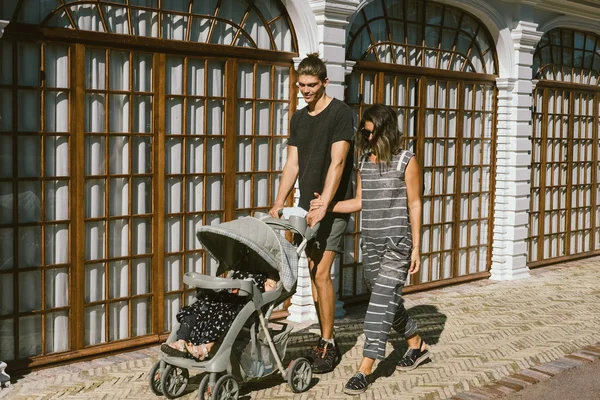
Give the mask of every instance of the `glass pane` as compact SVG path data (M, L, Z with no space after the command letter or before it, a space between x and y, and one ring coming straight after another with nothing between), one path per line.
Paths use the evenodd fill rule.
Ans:
M19 358L25 358L41 354L42 350L42 326L41 315L33 315L35 316L21 317L18 321L20 334L18 344Z
M34 91L18 90L18 128L20 132L39 132L41 123L41 106L40 91Z
M47 91L45 94L45 112L46 132L69 132L69 97L67 92L55 92Z
M134 218L133 223L132 254L137 255L144 254L148 254L152 253L152 220L148 218Z
M131 261L132 265L132 295L138 295L143 294L150 293L151 289L151 259L135 259Z
M152 183L151 178L136 178L132 180L132 214L146 214L152 212Z
M69 305L69 298L68 294L69 290L69 277L67 268L57 268L53 269L49 269L45 271L46 301L46 308L50 309L52 308L65 307Z
M98 306L85 307L85 345L91 345L106 342L105 331L106 327L105 310L105 305L96 305Z
M69 263L69 232L68 225L64 224L56 225L47 225L45 228L45 261L46 265Z
M106 51L98 49L86 49L86 56L85 54L86 62L85 70L86 82L86 89L103 90L106 88L105 84L106 62Z
M27 296L20 296L19 301L19 312L27 312L40 310L42 306L41 287L41 271L38 270L34 271L20 272L18 275L19 293L27 293Z
M12 228L4 228L0 230L0 270L9 269L13 268L14 262L14 236ZM3 278L7 275L2 275Z
M69 63L68 48L63 46L53 45L46 44L45 47L45 69L44 74L46 87L57 88L69 88Z
M138 92L152 92L152 64L153 58L151 54L146 54L134 53L134 68L133 72L134 86L134 90Z
M134 95L133 98L134 105L133 114L133 121L132 132L137 133L145 133L152 132L153 123L152 120L152 96L140 96Z
M140 336L145 335L151 333L151 318L152 314L151 305L151 301L148 299L133 299L132 302L132 332L133 336Z
M80 30L84 30L100 32L104 32L104 28L99 14L98 7L95 5L82 4L84 5L75 5L70 7L72 16Z
M49 353L60 352L69 350L69 322L68 311L62 311L58 312L53 312L45 314L46 322L46 335L45 339L46 351Z
M41 65L40 54L40 45L38 44L20 42L17 49L18 55L18 81L19 85L30 86L39 86L41 81L40 76Z
M3 344L0 347L0 360L10 360L15 359L14 350L14 324L13 319L5 319L0 321L0 342Z

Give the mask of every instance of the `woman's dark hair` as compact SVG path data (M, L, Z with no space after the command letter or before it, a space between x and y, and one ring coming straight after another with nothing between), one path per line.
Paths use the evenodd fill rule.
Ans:
M399 129L397 115L391 107L381 104L374 104L363 112L362 118L358 127L358 131L356 135L356 145L363 153L372 152L380 163L384 163L388 167L390 166L393 156L402 150L402 134ZM361 133L367 121L372 122L374 126L373 135L371 142Z
M319 80L324 81L327 77L327 69L324 61L319 58L319 53L312 53L307 55L307 57L303 59L298 66L297 75L305 75L316 76Z

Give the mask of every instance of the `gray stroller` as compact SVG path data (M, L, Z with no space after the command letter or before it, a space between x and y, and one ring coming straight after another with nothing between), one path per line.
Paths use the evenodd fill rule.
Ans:
M261 379L278 371L295 394L308 390L312 377L310 362L305 358L294 359L286 369L282 364L292 326L284 324L269 324L268 321L274 309L295 292L297 279L298 258L308 242L316 232L316 228L307 228L305 218L291 216L288 220L272 218L267 215L261 217L246 217L217 225L202 226L196 234L203 247L220 263L214 277L193 272L186 273L183 279L184 283L202 290L237 289L237 296L246 296L247 302L235 318L228 331L216 344L207 360L199 361L160 353L160 360L150 369L149 384L153 393L172 399L183 394L188 384L190 372L204 373L199 385L199 399L237 399L239 394L239 384ZM223 278L219 276L231 270L234 265L238 268L269 273L278 272L279 280L275 290L262 293L251 280ZM290 231L298 235L297 246L287 241L280 231ZM175 342L180 323L176 322L166 342Z

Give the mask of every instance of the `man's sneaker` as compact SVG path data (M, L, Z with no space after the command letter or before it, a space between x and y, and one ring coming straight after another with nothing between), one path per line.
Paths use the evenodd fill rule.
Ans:
M360 394L365 392L370 384L368 375L367 377L363 372L359 372L350 378L343 389L344 393L351 395L355 395Z
M335 343L331 344L321 339L323 343L323 347L319 349L318 353L316 357L312 363L312 371L317 374L322 373L327 373L332 371L341 360L341 353L338 346Z
M418 349L413 349L409 348L406 352L401 360L396 364L396 369L400 371L409 371L414 369L429 360L429 351L426 349L428 348L422 349L422 341Z
M317 359L322 352L324 347L327 342L326 342L321 338L318 339L317 345L313 346L310 353L305 357L312 363Z

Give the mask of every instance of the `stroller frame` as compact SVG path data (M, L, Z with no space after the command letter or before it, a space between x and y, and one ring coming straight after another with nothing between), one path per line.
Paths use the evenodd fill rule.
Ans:
M168 398L176 398L184 392L189 376L188 370L198 373L206 372L199 386L199 398L204 400L207 389L212 399L237 399L239 388L236 378L240 378L233 370L231 361L234 344L250 317L256 312L260 323L259 328L264 334L277 368L258 377L243 377L245 382L262 378L278 371L294 392L298 393L307 390L313 376L309 361L303 358L295 359L286 370L271 336L267 322L276 306L295 292L295 286L288 294L280 279L277 284L275 290L262 293L252 280L232 279L206 275L194 272L187 272L182 279L185 284L201 289L238 289L237 295L250 298L238 314L223 337L218 340L218 349L209 359L200 361L179 357L170 356L161 352L160 359L150 371L150 385L153 392L158 395L163 394ZM300 255L309 240L315 235L318 228L307 228L305 219L292 215L288 220L278 219L264 216L257 219L275 231L288 230L301 236L302 240L296 249L296 256ZM176 342L179 323L176 321L166 343ZM202 243L201 228L198 233L198 238ZM218 373L228 372L218 380ZM263 314L263 307L269 303L268 309ZM206 249L213 255L208 246Z

